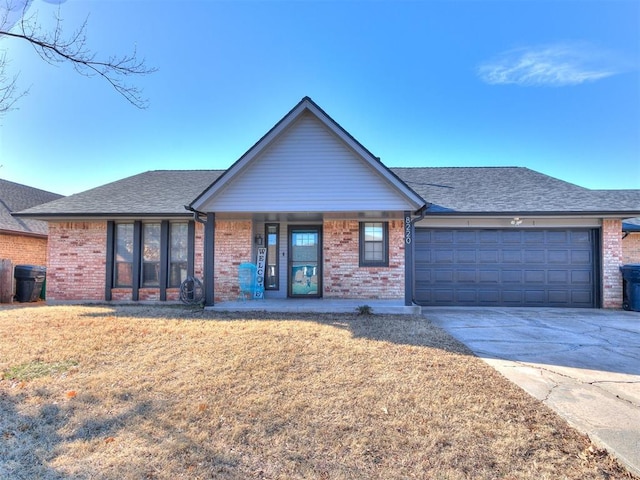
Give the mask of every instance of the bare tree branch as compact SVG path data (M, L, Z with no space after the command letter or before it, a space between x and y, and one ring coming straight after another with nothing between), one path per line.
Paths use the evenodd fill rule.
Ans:
M17 84L18 75L17 74L11 77L6 74L6 68L8 64L8 60L5 52L4 51L0 57L0 116L15 108L14 106L17 101L28 93L28 91L19 92Z
M98 76L104 79L121 95L135 107L143 109L148 106L148 102L142 95L141 89L126 82L131 77L153 73L157 69L146 66L145 59L139 59L135 47L131 55L113 56L99 60L87 45L86 33L88 17L77 30L68 36L64 35L62 21L59 11L55 18L55 26L51 32L44 32L35 14L27 15L26 9L31 1L24 0L24 9L20 19L15 26L16 32L12 31L9 13L16 10L15 4L9 4L10 0L7 0L7 8L4 17L0 17L0 38L5 37L27 41L45 62L52 64L70 63L79 74L89 77ZM0 59L0 114L6 111L23 95L16 96L16 76L11 81L2 75L6 64L6 55Z

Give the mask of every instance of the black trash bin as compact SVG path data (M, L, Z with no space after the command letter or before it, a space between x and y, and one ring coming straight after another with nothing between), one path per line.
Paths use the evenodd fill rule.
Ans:
M36 302L41 295L46 276L46 268L41 266L27 265L15 265L14 276L16 280L16 300L19 302Z
M640 312L640 264L630 264L620 267L624 282L624 289L623 308L626 310L631 310Z

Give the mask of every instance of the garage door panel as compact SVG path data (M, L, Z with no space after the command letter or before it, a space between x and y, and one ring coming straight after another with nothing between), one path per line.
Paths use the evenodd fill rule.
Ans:
M500 243L500 239L498 231L492 230L480 230L478 236L479 242L482 244L496 244Z
M523 290L513 290L507 289L502 291L502 304L512 304L521 305L523 302Z
M549 301L554 304L559 305L565 304L569 304L571 300L571 292L564 290L550 290L549 295Z
M592 292L588 291L571 291L571 302L574 304L593 303L594 301Z
M563 244L567 244L569 232L565 231L548 231L547 234L547 242L551 244L556 243Z
M546 263L546 254L545 250L539 249L528 249L524 251L524 263L529 264L535 263L536 264L542 264Z
M527 284L542 284L546 283L546 270L524 270L524 282Z
M454 231L438 230L433 232L431 240L432 244L443 244L450 245L454 243Z
M486 269L482 269L478 271L478 276L480 283L484 284L493 283L500 284L500 271L496 269L492 270Z
M575 265L579 264L584 265L590 265L593 263L592 258L592 253L589 251L577 250L579 251L571 251L571 264Z
M457 263L467 263L476 264L477 260L476 250L462 249L457 251Z
M502 263L513 263L517 264L522 263L523 259L523 254L522 250L504 249L506 250L502 250Z
M494 264L498 262L500 257L499 250L495 249L483 249L478 251L478 263Z
M523 283L523 270L500 270L500 276L502 283Z
M435 263L444 263L448 264L452 263L454 258L454 254L453 250L447 249L437 249L432 252L432 261Z
M528 231L522 231L523 242L527 244L534 244L536 245L544 243L545 237L545 233L542 231L526 230Z
M549 250L547 253L547 263L556 264L568 264L570 259L570 250Z
M550 284L557 284L564 285L568 283L570 277L570 273L566 270L549 270L547 273L547 282Z
M478 296L480 305L490 305L494 304L500 300L501 293L500 289L496 288L491 289L483 288L479 290L479 294Z
M477 243L477 235L476 231L470 230L472 231L455 231L455 240L456 244L468 243L473 244Z
M456 279L458 283L477 283L477 274L475 269L459 269L455 272L457 272Z
M592 283L593 276L591 271L581 270L574 270L570 272L571 284L576 285L580 284L584 285L588 285Z
M450 283L455 281L454 274L454 270L452 269L439 269L435 270L435 278L436 282L443 282Z
M457 303L464 303L472 305L476 304L478 300L478 292L475 290L466 290L462 289L457 291Z
M596 258L594 230L550 229L531 230L527 229L431 229L417 228L415 238L415 300L422 305L452 305L590 307L596 307Z

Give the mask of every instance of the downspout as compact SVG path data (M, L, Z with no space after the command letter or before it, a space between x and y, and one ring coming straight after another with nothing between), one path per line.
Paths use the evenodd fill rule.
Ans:
M419 215L419 217L413 218L411 221L412 228L414 228L415 224L416 223L424 219L426 214L426 210L433 204L427 203L423 206L417 211L415 213Z
M204 236L205 240L204 255L204 292L205 306L213 306L215 294L214 289L214 277L215 273L214 269L215 255L215 214L211 213L207 214L199 211L185 204L184 208L189 211L193 212L193 220L204 225ZM204 216L207 220L200 218ZM208 238L210 241L210 246L207 240Z
M415 263L414 256L415 249L414 248L415 224L425 218L427 208L432 204L426 203L422 207L411 214L411 212L405 212L405 305L408 306L415 304L414 279L415 268L414 267ZM419 215L414 218L413 215Z
M189 211L193 212L193 220L197 222L202 224L206 224L206 220L204 220L200 217L202 216L206 217L206 214L202 212L198 211L190 206L186 205L185 204L184 208Z

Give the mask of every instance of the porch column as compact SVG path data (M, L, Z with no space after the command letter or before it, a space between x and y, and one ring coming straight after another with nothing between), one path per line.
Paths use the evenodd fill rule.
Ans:
M214 306L214 293L215 253L215 213L209 212L207 215L205 226L204 245L204 274L205 306Z
M404 225L405 269L405 291L404 295L405 299L405 306L411 306L413 302L413 233L413 225L410 211L404 211Z

